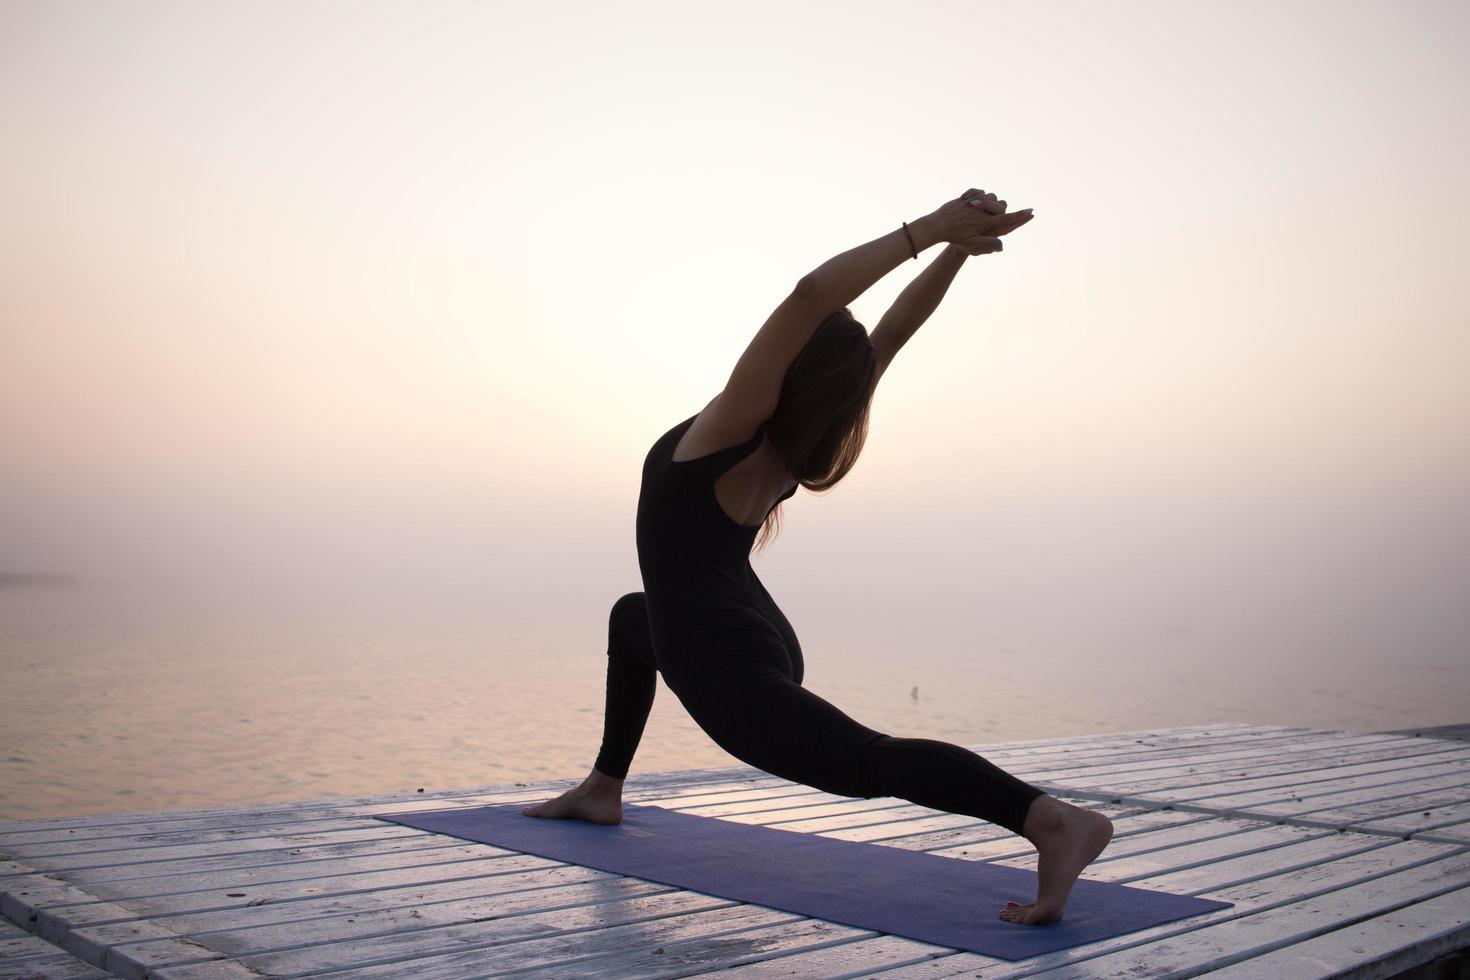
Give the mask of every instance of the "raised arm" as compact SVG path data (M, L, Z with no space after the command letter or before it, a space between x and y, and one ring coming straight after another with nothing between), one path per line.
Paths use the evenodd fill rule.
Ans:
M786 371L825 317L848 304L903 261L944 240L977 251L998 247L999 237L1025 221L1004 214L1005 202L975 189L908 224L908 233L901 227L867 243L840 253L805 275L765 322L742 354L719 397L716 414L731 437L747 438L757 425L775 412ZM976 205L966 204L966 198L975 198Z
M948 245L900 294L870 333L870 337L877 359L877 365L873 382L875 386L896 353L935 311L969 254L958 246Z
M744 438L775 412L786 371L825 317L839 309L912 254L902 226L889 234L836 255L803 277L760 328L739 359L718 399L716 414L730 438ZM926 248L938 241L934 223L922 218L909 225L917 248Z
M903 290L870 334L877 360L877 367L872 384L876 385L894 356L933 313L941 302L959 269L970 255L1000 250L998 239L994 247L986 244L980 246L949 244L934 261ZM1003 230L1008 231L1031 220L1031 208L1005 216L1008 222Z

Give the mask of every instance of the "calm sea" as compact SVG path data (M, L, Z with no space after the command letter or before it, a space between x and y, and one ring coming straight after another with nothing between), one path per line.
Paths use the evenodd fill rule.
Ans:
M0 591L0 815L12 818L145 811L477 786L585 775L599 747L603 707L607 611L617 596L571 603L555 615L539 610L405 611L383 602L306 609L130 601L80 588ZM807 686L858 720L884 732L974 745L1005 740L1222 722L1274 723L1363 732L1463 722L1470 666L1458 655L1385 655L1340 649L1238 644L1174 622L1142 641L1118 635L1060 637L1010 628L1001 635L964 623L928 633L914 622L795 598L782 604L803 640ZM662 682L631 778L656 770L737 764L695 725Z

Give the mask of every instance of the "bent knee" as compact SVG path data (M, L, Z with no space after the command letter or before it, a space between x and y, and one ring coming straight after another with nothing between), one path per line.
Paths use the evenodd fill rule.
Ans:
M615 602L610 612L608 632L608 651L610 656L630 656L651 666L657 666L654 656L645 593L640 591L626 594Z
M646 596L644 592L638 591L623 595L612 606L609 618L609 628L615 632L630 625L640 625L647 628L647 613Z

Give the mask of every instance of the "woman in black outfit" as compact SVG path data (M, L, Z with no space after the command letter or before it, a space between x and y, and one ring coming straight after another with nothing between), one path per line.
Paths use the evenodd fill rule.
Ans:
M1018 923L1045 923L1060 918L1075 878L1105 847L1113 830L1106 816L1056 800L960 746L928 739L894 737L868 728L800 685L805 668L795 632L752 569L748 558L758 530L770 530L779 505L801 485L820 491L835 485L855 463L866 436L868 410L877 380L903 344L933 312L966 257L1001 250L1000 237L1031 220L1030 210L1009 214L997 196L973 189L935 211L882 237L837 255L804 277L759 330L715 399L656 439L644 461L635 535L644 590L623 595L610 611L605 736L592 771L582 784L557 798L522 810L529 816L617 823L622 818L621 789L653 702L657 671L704 731L734 757L774 775L847 797L890 796L991 821L1026 837L1039 848L1038 897L1032 904L1008 903L1000 917ZM903 292L869 337L846 305L905 259L938 242L950 243L942 255Z

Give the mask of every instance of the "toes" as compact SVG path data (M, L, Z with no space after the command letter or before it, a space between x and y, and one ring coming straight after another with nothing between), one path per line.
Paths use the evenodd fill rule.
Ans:
M1000 918L1009 922L1021 924L1028 924L1031 920L1035 907L1034 903L1023 905L1010 901L999 913Z

